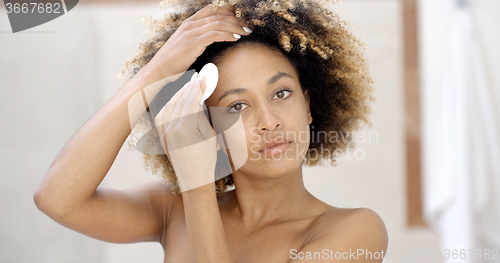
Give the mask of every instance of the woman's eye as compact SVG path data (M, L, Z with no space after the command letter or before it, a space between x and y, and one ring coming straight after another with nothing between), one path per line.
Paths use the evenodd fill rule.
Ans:
M287 89L284 89L280 90L276 93L275 97L280 98L280 99L288 97L292 92L291 90ZM288 92L288 96L287 94Z
M248 107L246 104L240 102L236 102L236 103L231 104L228 108L227 112L231 113L239 112ZM283 90L279 90L273 98L276 98L281 99L289 97L293 91L289 89L281 89Z
M244 109L243 106L246 105L240 102L236 102L238 103L235 103L229 106L229 108L228 112L238 112Z

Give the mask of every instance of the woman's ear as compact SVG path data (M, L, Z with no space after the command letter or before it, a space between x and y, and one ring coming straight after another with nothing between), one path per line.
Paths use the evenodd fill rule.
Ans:
M309 91L307 88L304 92L304 95L307 107L308 119L308 123L311 124L312 122L312 117L310 107L310 98Z

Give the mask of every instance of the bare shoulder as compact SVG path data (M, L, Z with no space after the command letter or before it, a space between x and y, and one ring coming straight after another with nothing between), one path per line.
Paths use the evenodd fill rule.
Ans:
M326 227L331 228L344 228L347 226L357 227L357 224L361 224L365 225L368 224L374 227L383 227L385 230L385 225L382 219L376 212L371 209L363 207L355 208L347 208L331 207L319 216L315 223L315 226L321 229Z
M381 217L374 211L368 208L339 208L333 207L320 215L315 221L312 227L310 237L307 243L322 243L331 247L350 249L361 249L371 251L386 251L388 242L388 236L386 227Z

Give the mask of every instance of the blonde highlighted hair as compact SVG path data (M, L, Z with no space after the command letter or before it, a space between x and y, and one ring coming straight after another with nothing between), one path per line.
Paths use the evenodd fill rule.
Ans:
M373 81L369 75L368 64L363 52L364 44L350 32L348 25L326 7L326 2L309 0L271 1L248 0L212 1L184 0L180 1L162 1L159 8L172 7L174 11L166 13L163 18L153 19L150 15L146 15L146 23L151 26L148 39L140 43L139 51L131 60L127 61L119 76L125 76L128 82L140 69L149 62L159 49L163 46L184 20L209 4L233 10L238 19L250 25L253 33L235 42L217 42L209 46L206 50L191 67L199 71L201 66L218 58L226 51L244 42L257 42L279 50L285 55L296 68L303 91L309 90L311 113L313 121L310 125L311 134L320 131L319 140L311 142L304 164L312 166L326 160L335 165L335 152L354 148L354 138L347 136L346 141L331 137L339 133L350 135L361 128L362 124L372 125L368 118L371 111L370 103L374 101L373 92ZM175 173L165 154L161 155L144 153L144 168L159 176L165 182L170 181L174 193L179 194L180 190ZM146 112L132 131L129 146L134 150L138 137L155 127ZM215 182L217 193L224 193L233 185L232 174ZM158 137L154 137L152 144L160 145Z

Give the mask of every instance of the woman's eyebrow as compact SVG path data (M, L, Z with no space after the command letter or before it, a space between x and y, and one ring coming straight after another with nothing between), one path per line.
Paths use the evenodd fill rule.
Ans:
M293 78L290 74L283 72L278 72L276 75L269 79L268 84L269 85L270 85L277 81L282 77L284 76L289 77L293 79Z
M224 93L217 101L218 104L224 97L225 97L229 95L245 93L249 90L245 88L237 88L235 89L229 90ZM294 77L289 74L284 72L278 72L275 76L271 77L268 82L268 85L270 85L274 83L284 76L287 77L293 78Z
M244 93L248 91L248 89L244 88L236 88L238 89L234 89L226 91L217 101L218 104L224 97L225 97L229 95L235 94L239 94Z

